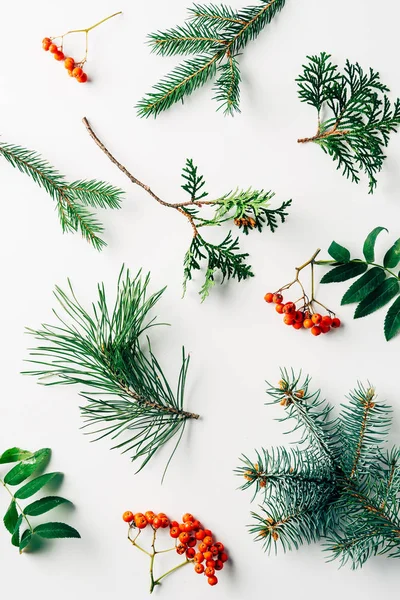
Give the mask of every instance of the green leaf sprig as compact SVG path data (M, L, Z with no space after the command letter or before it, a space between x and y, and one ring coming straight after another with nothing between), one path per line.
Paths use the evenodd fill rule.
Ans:
M342 74L331 61L331 55L323 52L319 55L308 56L309 63L303 66L304 72L297 78L300 100L316 108L318 113L318 123L317 132L314 136L298 139L299 143L313 142L319 145L337 164L337 169L341 170L343 175L358 184L360 180L360 172L364 172L369 180L369 192L373 193L377 185L376 175L382 170L385 157L385 149L388 145L391 132L397 132L400 122L400 99L396 99L392 106L387 93L390 89L380 81L379 73L371 69L364 71L358 63L353 64L347 60Z
M235 473L245 480L242 489L251 489L259 499L260 511L252 512L253 522L249 530L268 552L277 551L280 545L283 551L298 549L301 545L322 539L330 560L339 560L341 565L349 563L353 569L362 567L369 558L380 554L400 559L400 447L386 448L391 422L391 408L378 400L373 386L359 384L350 394L337 419L332 414L334 408L322 398L319 390L310 390L310 378L284 369L278 385L269 385L267 392L271 400L270 404L279 404L285 414L277 420L290 423L290 432L298 432L300 437L298 444L289 450L283 447L257 451L253 460L244 455Z
M237 189L215 199L208 200L204 179L191 159L187 159L182 175L184 181L182 188L189 196L189 200L173 203L166 202L153 192L151 188L132 175L110 152L95 134L87 119L83 119L84 124L88 132L97 145L116 166L128 177L131 182L145 190L152 198L165 207L174 209L186 218L191 227L193 236L191 244L184 258L184 293L188 281L192 280L195 272L200 271L205 261L205 279L200 291L201 300L205 301L219 276L221 283L232 278L241 281L254 276L250 265L245 262L249 254L240 251L239 238L235 238L230 230L220 244L213 244L207 241L200 232L201 228L214 226L219 227L228 222L232 223L246 234L254 230L262 232L266 226L273 233L280 223L284 223L288 214L286 209L292 204L291 200L285 201L279 208L271 208L270 203L275 194L270 191L252 189L242 190ZM199 213L208 208L215 212L207 219Z
M352 259L349 250L334 241L330 246L328 251L333 260L315 261L315 265L324 265L334 267L322 277L321 283L339 283L358 277L343 296L341 303L343 305L358 303L353 317L356 319L368 316L395 299L388 311L385 318L384 327L385 336L388 341L398 334L400 330L400 272L394 271L400 262L400 238L391 245L384 256L382 264L375 262L375 246L378 235L387 229L383 227L375 227L367 237L363 246L364 259Z
M59 219L63 232L79 232L95 249L100 250L107 244L101 237L104 230L103 226L98 220L92 210L98 208L120 209L123 191L106 182L95 180L80 180L69 182L51 164L41 157L38 153L19 146L0 142L0 155L12 166L30 177L34 182L45 190L55 202Z
M230 116L239 111L241 77L239 67L238 58L247 44L258 36L264 28L284 6L286 0L261 0L254 6L250 6L237 10L225 5L207 4L195 4L190 8L188 21L182 26L150 34L149 43L153 52L161 56L182 55L192 55L155 85L152 92L148 93L137 105L138 113L141 117L157 116L175 103L183 100L211 79L217 77L214 87L215 99L218 103L218 109Z
M61 522L47 522L35 525L31 520L71 501L59 496L46 496L21 507L21 501L30 498L36 494L49 483L62 475L58 472L43 473L50 459L51 450L47 448L40 449L34 453L14 447L4 452L0 457L0 465L11 463L17 463L4 477L0 479L0 483L12 498L3 520L5 526L11 535L11 543L18 548L21 554L36 537L48 539L61 538L80 538L78 531L69 525ZM24 483L20 488L13 489Z

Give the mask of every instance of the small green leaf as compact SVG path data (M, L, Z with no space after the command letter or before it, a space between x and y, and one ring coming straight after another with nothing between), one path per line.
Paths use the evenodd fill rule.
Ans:
M354 316L355 319L363 317L376 311L387 303L399 293L399 283L397 279L391 276L384 281L357 306Z
M64 503L69 503L68 500L58 496L47 496L49 497L42 498L30 504L24 509L24 513L29 516L37 516L45 513L51 510Z
M3 519L4 523L5 526L10 533L13 534L15 528L18 521L18 517L19 517L17 509L15 500L13 499L11 502Z
M6 474L4 481L7 485L17 485L21 483L30 476L37 470L47 463L51 454L51 449L44 448L34 453L31 457L24 460L17 465Z
M49 539L58 538L79 538L81 537L77 530L68 525L63 523L54 522L50 522L39 525L34 529L34 533L38 535L43 538Z
M34 479L23 486L14 494L15 498L21 499L25 499L33 495L38 491L45 485L51 481L54 477L63 475L59 472L54 472L46 474L42 475Z
M380 267L373 267L352 284L343 297L341 303L343 305L361 301L379 286L386 278L385 272Z
M4 452L0 457L0 464L10 463L15 462L26 459L32 456L31 452L14 447Z
M19 535L21 524L22 524L23 516L21 513L19 516L16 524L14 530L11 540L11 542L14 546L19 547L20 540L19 539Z
M398 334L400 330L400 296L393 304L389 309L385 319L385 323L384 328L386 340L388 341Z
M400 237L388 251L385 256L384 259L384 264L385 268L387 268L391 269L396 267L400 261Z
M331 257L338 262L341 262L346 263L350 261L350 251L334 241L333 241L330 246L328 250L328 252Z
M19 544L19 548L21 554L22 552L30 542L32 537L32 532L28 529L26 530L25 530L21 537L20 543Z
M364 256L366 261L370 263L374 262L375 258L375 246L376 240L379 234L383 231L389 232L386 228L382 227L376 227L367 237L364 243L363 250Z
M335 267L325 274L321 280L321 283L325 283L342 282L360 275L366 271L368 267L366 263L362 262L351 262L346 264Z

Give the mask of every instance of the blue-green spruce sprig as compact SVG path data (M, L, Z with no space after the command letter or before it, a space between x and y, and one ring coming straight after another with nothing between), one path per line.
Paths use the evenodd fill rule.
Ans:
M167 442L175 437L177 441L172 453L172 457L182 437L188 420L198 419L199 415L185 411L183 407L189 358L183 348L178 380L174 391L152 349L149 330L157 324L156 319L150 314L166 288L150 295L148 291L151 275L143 276L140 271L133 277L123 266L118 280L116 300L112 306L108 301L104 284L98 284L98 298L87 311L79 301L69 280L67 293L57 286L54 294L60 309L54 312L57 321L55 325L45 324L40 330L27 329L40 345L30 350L30 362L35 368L25 373L38 377L40 383L47 386L60 385L79 385L83 390L80 395L87 402L80 408L86 427L100 439L109 436L114 442L113 447L131 453L132 460L140 460L142 469Z
M297 78L299 99L314 107L318 114L317 132L314 136L298 139L299 143L315 142L337 163L337 169L354 182L359 184L361 171L365 173L369 181L369 193L373 193L377 185L376 175L382 170L385 157L385 149L388 145L391 133L396 132L400 125L400 98L396 99L392 105L388 96L389 88L380 81L379 73L371 68L365 72L358 63L353 64L347 59L343 72L340 72L338 66L332 63L330 54L323 52L319 55L307 56L309 62L303 66L304 72Z
M284 223L288 214L286 209L292 204L291 200L285 201L279 208L271 208L270 204L275 194L270 191L249 188L244 190L236 189L214 199L207 199L208 194L205 190L205 181L192 159L187 159L182 172L183 183L182 188L189 196L189 200L174 203L166 202L149 187L134 176L115 158L97 136L88 121L84 119L86 129L97 145L106 155L128 178L131 182L145 190L150 196L162 206L174 209L186 218L191 227L192 233L191 244L184 258L184 294L188 281L193 279L195 273L202 270L204 265L204 280L199 293L203 302L218 279L222 283L230 279L245 280L254 276L251 266L246 261L249 255L240 251L239 237L235 237L230 229L224 236L221 242L214 244L208 241L202 233L206 227L220 227L229 222L246 234L254 230L262 232L266 226L273 233L280 223ZM208 208L209 214L203 214Z
M21 172L29 176L34 182L45 190L55 202L58 216L63 232L79 232L96 250L101 250L106 244L102 237L104 228L94 214L93 209L120 209L123 191L106 182L95 180L80 180L68 182L66 178L47 161L36 152L19 146L0 142L0 155L10 164Z
M235 10L225 4L195 4L189 10L189 17L185 24L165 31L158 31L149 35L149 43L153 52L162 56L180 55L191 56L158 82L148 94L137 104L138 114L143 117L157 116L177 102L181 101L210 80L216 78L213 90L218 109L223 111L225 115L232 115L236 112L240 112L240 85L241 79L238 58L245 46L259 35L264 28L284 7L286 0L259 0L258 4Z
M379 555L400 558L400 448L385 449L391 422L391 408L379 401L372 385L359 383L349 395L338 417L332 415L333 407L320 397L320 391L310 391L310 377L305 378L291 370L283 369L277 386L269 385L267 392L271 399L270 404L280 404L285 415L278 420L290 423L290 432L299 432L300 442L289 450L283 447L257 451L253 460L244 455L235 473L246 480L241 489L252 489L255 497L259 498L260 511L252 512L253 522L249 530L268 552L275 551L280 547L285 551L299 548L303 544L322 540L329 560L339 559L341 565L349 563L353 569L361 567L372 556Z
M42 496L33 502L29 501L24 507L21 506L22 502L35 495L41 490L50 484L62 478L62 472L45 472L47 466L51 456L51 449L43 448L35 452L31 452L15 447L7 450L0 456L0 466L11 463L18 463L9 471L0 477L0 484L12 499L3 519L4 525L11 535L11 543L19 549L20 553L29 548L32 542L38 538L46 539L67 538L80 538L78 531L65 523L52 521L37 523L37 518L62 505L71 504L69 500L59 496Z

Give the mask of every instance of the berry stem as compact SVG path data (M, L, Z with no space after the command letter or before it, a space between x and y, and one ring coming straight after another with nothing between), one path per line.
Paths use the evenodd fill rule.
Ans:
M67 32L60 36L56 36L50 39L63 38L67 35L74 33L86 33L86 34L93 29L97 27L108 20L120 14L122 14L122 10L118 12L113 14L107 17L88 28L84 29L81 29L71 30Z
M155 585L159 585L161 580L174 572L179 569L187 565L188 564L192 561L186 560L185 561L174 567L162 575L155 581L154 580L154 584L153 589Z

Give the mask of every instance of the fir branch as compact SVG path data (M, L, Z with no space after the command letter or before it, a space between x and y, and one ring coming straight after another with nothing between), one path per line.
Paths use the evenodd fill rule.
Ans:
M298 143L315 142L337 163L337 168L348 178L358 184L360 180L359 173L363 171L369 178L369 192L373 193L377 185L376 175L382 170L385 157L384 150L388 145L391 132L397 132L400 122L400 98L391 105L387 94L390 90L380 81L379 74L371 69L366 73L358 63L352 64L347 60L342 74L338 71L338 67L330 61L331 55L323 52L318 56L308 56L308 65L303 65L304 71L297 79L300 100L316 108L318 113L318 125L317 132L313 137L299 139ZM322 116L325 112L329 113L327 117Z
M338 559L343 564L349 562L353 568L361 567L369 558L380 553L400 558L400 449L396 448L383 454L383 447L390 423L390 407L378 402L373 387L360 385L349 395L349 403L343 406L340 418L334 422L330 417L330 408L319 400L320 393L309 391L309 376L300 385L301 376L283 369L280 383L268 391L275 403L279 402L287 414L282 420L295 418L297 422L294 430L302 429L300 444L307 444L306 452L300 446L290 451L280 448L257 452L255 463L246 457L242 457L240 466L235 472L246 481L240 489L254 488L254 496L260 491L264 492L261 514L253 513L254 523L250 530L269 552L280 543L284 550L298 548L301 544L325 538L330 559Z
M118 282L116 299L113 308L108 305L104 284L98 285L98 298L89 312L79 302L70 283L68 294L57 286L55 296L65 315L60 315L54 311L59 325L43 325L41 330L27 330L39 343L38 347L31 350L29 362L38 366L26 373L39 377L45 385L82 385L87 389L80 394L88 403L81 409L87 425L100 438L110 436L118 441L114 448L123 448L125 452L132 452L132 460L142 458L142 469L156 452L178 433L183 433L187 419L198 419L198 415L183 410L183 404L189 359L183 349L181 365L176 392L173 392L152 350L149 338L143 343L143 337L156 322L148 315L160 298L164 290L148 296L149 275L143 278L140 271L134 278L122 268Z
M99 251L106 245L101 236L104 230L101 224L87 207L116 209L120 208L123 191L105 182L93 180L81 180L70 183L61 174L36 152L18 146L0 142L0 155L16 169L32 178L34 182L45 190L56 203L58 215L63 232L80 232L83 237Z
M248 43L257 37L283 7L286 0L260 0L260 4L235 11L226 5L195 5L189 11L189 21L183 26L149 35L149 43L153 52L164 56L174 54L188 55L192 54L197 55L181 64L154 86L154 91L149 93L137 104L138 114L143 117L157 116L177 102L191 94L219 72L220 75L215 85L215 98L225 113L231 115L239 111L240 83L240 74L236 58Z
M184 278L183 289L185 294L187 282L193 279L195 272L202 270L202 261L206 262L204 282L199 293L203 302L218 279L222 282L230 279L243 280L253 277L252 269L246 262L248 254L240 251L239 238L234 238L232 231L228 232L220 243L212 244L204 239L198 230L205 227L220 226L227 222L232 223L246 234L255 229L261 232L266 225L273 234L279 222L284 223L287 215L286 209L291 205L291 199L275 209L269 206L274 194L263 190L236 190L215 199L205 199L209 196L205 189L205 181L192 159L187 159L182 172L183 183L182 188L189 196L189 200L174 203L166 202L149 187L134 176L115 158L97 136L86 119L82 119L86 128L93 140L106 155L128 178L132 183L141 187L155 200L164 207L174 209L186 218L191 227L193 236L190 246L184 257ZM203 209L214 209L214 215L208 218L199 215Z

